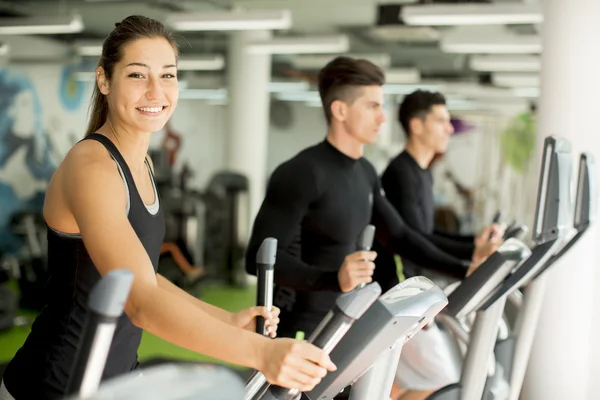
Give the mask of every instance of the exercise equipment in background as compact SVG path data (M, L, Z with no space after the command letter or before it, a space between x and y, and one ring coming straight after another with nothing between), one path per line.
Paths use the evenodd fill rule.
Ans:
M185 162L178 173L174 171L168 155L164 150L154 150L149 153L153 160L157 184L166 218L166 232L165 241L177 244L189 263L194 266L204 267L205 272L202 279L195 283L201 286L203 282L214 281L242 287L246 281L244 258L249 229L248 213L249 207L249 181L245 175L230 171L219 171L212 176L203 191L191 188L190 181L195 174ZM159 272L178 285L198 294L198 287L184 287L185 275L169 257L162 257L159 267Z

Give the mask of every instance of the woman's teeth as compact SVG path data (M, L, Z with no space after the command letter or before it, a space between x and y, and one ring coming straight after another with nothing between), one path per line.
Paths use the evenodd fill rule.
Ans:
M140 111L152 113L157 113L161 111L162 111L163 107L162 106L160 107L147 107L139 108Z

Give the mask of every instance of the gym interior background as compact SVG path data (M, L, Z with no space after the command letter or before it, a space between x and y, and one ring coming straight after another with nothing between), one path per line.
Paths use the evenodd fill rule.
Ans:
M43 297L45 226L40 214L46 183L69 148L83 137L96 64L102 40L116 22L129 15L140 14L158 19L176 30L181 53L179 106L165 129L153 135L150 149L167 215L167 241L175 243L190 264L206 269L202 278L189 277L178 265L177 256L166 253L161 260L161 272L194 295L232 311L254 303L254 282L244 273L243 255L252 219L261 201L268 176L278 164L325 137L326 126L314 84L317 71L339 53L369 59L386 70L386 106L388 117L376 144L366 148L366 155L380 171L403 147L404 136L395 116L402 96L418 88L440 91L446 95L456 131L447 154L435 161L434 172L438 228L473 233L489 222L498 209L509 219L532 225L541 141L549 134L570 138L577 153L583 150L598 154L600 145L594 116L600 82L594 69L600 62L595 38L600 37L600 7L590 0L475 0L471 1L427 0L197 0L8 0L0 1L0 283L3 290L0 300L0 363L9 361L23 341ZM525 391L531 399L546 398L541 379L553 381L578 399L600 390L599 383L588 377L600 371L600 348L591 335L597 324L595 289L596 237L590 233L575 255L565 259L557 269L540 324L538 342L566 349L535 346ZM145 334L140 352L142 362L171 359L210 361ZM2 319L12 305L7 288L19 298L18 318ZM487 19L480 15L473 25L473 10L482 5L492 5Z

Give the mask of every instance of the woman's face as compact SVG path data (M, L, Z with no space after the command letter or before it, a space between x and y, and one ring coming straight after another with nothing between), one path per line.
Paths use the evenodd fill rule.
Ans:
M177 104L179 92L177 78L176 55L175 50L165 38L145 38L133 41L124 47L122 59L116 64L110 81L106 80L100 68L98 83L101 92L107 96L109 107L109 117L114 122L118 121L126 130L143 133L150 133L160 131L171 116Z

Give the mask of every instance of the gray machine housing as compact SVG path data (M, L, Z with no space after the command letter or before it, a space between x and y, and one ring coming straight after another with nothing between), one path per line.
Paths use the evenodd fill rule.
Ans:
M571 227L571 215L572 211L570 182L571 182L572 165L571 145L567 140L547 137L544 142L544 149L542 167L536 207L536 215L534 223L533 238L536 244L544 243L564 235Z
M195 400L199 399L222 400L242 399L244 395L244 383L240 376L226 367L218 365L202 364L167 364L151 367L144 370L143 374L127 375L113 379L101 385L98 391L89 397L85 397L85 400L103 400L116 399L139 400L164 400L168 399L185 400ZM79 400L84 398L73 398L69 400Z
M347 386L357 381L377 359L381 354L396 346L401 346L425 325L433 319L447 304L447 298L441 289L433 284L429 279L422 277L414 277L400 283L380 297L352 327L330 354L331 359L337 365L337 370L326 375L321 382L310 392L304 394L312 400L332 399Z

